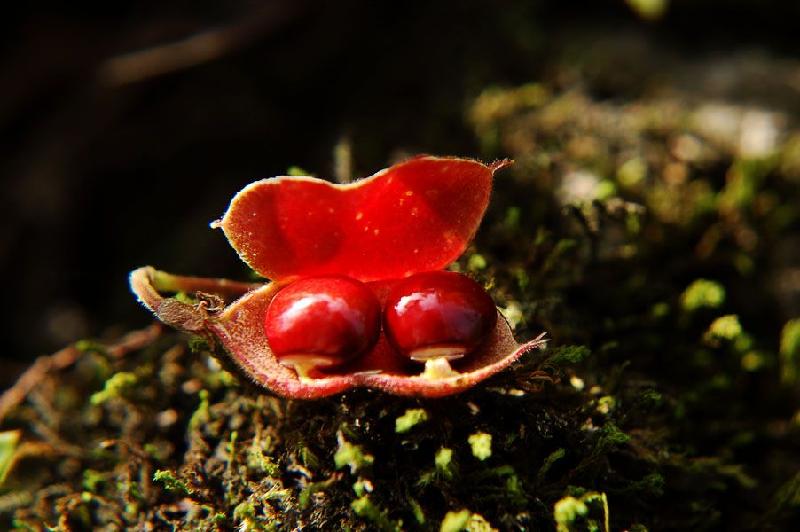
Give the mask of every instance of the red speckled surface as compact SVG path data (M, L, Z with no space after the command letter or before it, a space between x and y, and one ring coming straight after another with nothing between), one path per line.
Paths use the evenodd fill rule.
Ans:
M403 162L363 180L348 185L336 185L310 177L277 177L256 182L246 187L235 196L222 220L214 225L221 227L232 245L248 265L267 278L278 281L300 277L332 275L344 275L364 281L404 277L416 272L441 269L461 255L477 228L489 201L493 173L505 163L488 166L474 160L425 156Z

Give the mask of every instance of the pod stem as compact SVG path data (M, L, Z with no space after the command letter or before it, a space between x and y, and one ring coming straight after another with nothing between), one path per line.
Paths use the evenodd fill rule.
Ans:
M152 269L149 272L152 284L155 289L160 292L205 292L215 294L231 296L240 296L251 290L262 286L262 283L245 283L222 278L207 278L175 275L159 270Z
M254 283L245 283L223 279L191 277L174 275L148 266L132 271L129 280L131 289L142 303L155 314L158 319L167 324L181 330L197 334L207 335L207 323L211 312L220 312L224 303L222 296L232 296L237 297L263 285ZM199 301L195 304L190 304L173 297L167 297L162 294L177 292L197 293Z

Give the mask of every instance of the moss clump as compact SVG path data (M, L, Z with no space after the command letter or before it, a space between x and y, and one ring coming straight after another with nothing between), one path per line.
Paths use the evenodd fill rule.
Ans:
M497 530L479 514L472 513L468 510L462 510L460 511L452 511L445 514L440 526L440 532L459 532L463 531L472 532L489 532Z
M396 419L395 424L395 432L399 434L408 432L415 426L427 420L428 418L427 412L423 409L407 409L404 414Z
M717 318L711 323L704 336L705 340L711 343L722 340L732 341L736 339L742 334L743 330L737 315L725 315Z
M136 385L137 381L136 375L131 372L120 372L115 374L107 380L103 389L93 394L90 398L90 403L96 406L101 405L111 399L121 397L126 390L130 390Z
M567 496L557 501L554 506L553 515L557 532L568 532L578 530L586 530L609 531L608 499L604 493L588 492L579 497Z
M388 518L388 512L377 507L373 502L368 495L363 495L351 503L351 507L355 514L369 522L377 529L383 531L390 532L402 530L402 521L393 521Z
M688 286L681 297L681 303L683 308L688 311L693 311L702 308L718 308L724 303L725 297L725 292L724 287L717 282L705 279L698 279Z
M454 473L453 450L449 448L443 447L436 451L434 462L436 470L446 476L452 477Z
M483 433L475 433L468 436L468 441L473 456L482 461L490 457L491 457L492 451L491 446L492 438L491 434Z
M153 481L161 483L167 491L175 492L177 494L189 494L191 489L182 481L175 477L174 472L158 470L153 474Z
M353 444L345 440L341 432L337 433L338 447L333 457L335 466L338 469L349 467L351 473L355 473L364 468L373 464L374 460L373 456L364 452L361 446Z

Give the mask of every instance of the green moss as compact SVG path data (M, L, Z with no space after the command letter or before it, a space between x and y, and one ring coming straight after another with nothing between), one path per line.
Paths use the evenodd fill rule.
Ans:
M298 505L300 509L306 509L309 505L311 501L311 497L316 494L323 492L333 486L339 481L336 477L328 479L310 483L302 489L298 495Z
M468 442L470 446L473 455L480 460L483 461L492 456L492 438L491 434L479 432L470 435L468 438Z
M20 432L16 430L0 432L0 486L1 488L9 472L14 461L15 456L20 437Z
M588 347L584 346L560 346L550 351L547 361L548 364L559 367L562 366L569 366L579 364L592 354Z
M762 181L771 170L776 161L770 158L760 159L742 159L735 161L729 170L725 187L720 193L719 206L722 211L732 211L749 208L756 198Z
M687 287L681 297L681 302L684 309L688 311L693 311L702 308L718 308L725 302L725 288L718 282L706 279L697 279Z
M657 20L661 18L667 10L669 5L669 0L626 0L626 3L642 18L646 20Z
M379 530L387 532L399 531L402 530L402 521L394 521L388 518L388 513L375 505L367 494L355 500L351 504L351 509L360 517L368 521Z
M196 409L192 415L189 424L190 431L196 431L204 424L208 422L209 416L209 395L207 390L200 390L199 393L200 402Z
M87 353L91 352L105 354L106 352L106 347L100 343L94 340L88 339L84 339L78 341L74 343L75 348L82 352Z
M800 319L795 319L787 322L784 326L781 333L780 346L781 378L782 382L787 385L795 385L800 379Z
M647 172L647 167L644 161L639 158L632 158L622 163L617 170L617 179L624 187L634 187L640 184L645 179Z
M111 399L122 397L128 391L133 389L137 383L137 376L131 372L118 372L106 381L103 390L94 393L90 398L91 405L101 405Z
M436 451L434 459L434 463L437 470L447 476L452 476L453 470L453 460L452 462L453 452L451 448L441 448Z
M616 185L611 181L607 180L603 180L598 183L595 192L596 199L601 201L611 198L616 195L617 191Z
M515 232L519 229L521 218L522 211L519 207L515 206L511 206L506 209L505 216L503 221L503 225L506 230L510 232Z
M487 473L491 476L502 478L504 481L502 498L510 503L521 508L527 504L528 498L522 482L514 469L512 465L505 465L489 470Z
M395 432L400 434L409 432L415 426L428 420L428 413L423 409L407 409L404 414L395 420Z
M265 473L270 476L276 476L280 474L280 469L271 456L267 456L264 451L264 446L268 447L269 443L261 441L259 438L254 438L249 447L247 453L247 467L255 472Z
M334 455L334 461L336 469L341 469L347 466L353 474L364 468L372 465L374 461L374 457L366 453L361 446L353 444L344 439L341 430L337 435L338 447Z
M418 501L412 497L408 496L407 501L417 524L424 525L427 521L424 510Z
M471 514L467 509L455 512L447 512L442 521L440 528L440 532L458 532L466 530L467 524L470 518Z
M353 490L357 497L362 497L368 493L372 491L372 485L370 481L363 478L358 478L356 482L353 485Z
M270 519L268 514L264 514L261 507L260 509L255 502L245 501L235 507L232 515L234 523L238 524L239 530L256 531L271 531L278 530L279 521Z
M603 396L599 398L598 397L596 411L602 414L609 414L616 406L616 399L612 396Z
M301 177L310 176L314 176L306 170L298 166L291 166L286 170L286 175L291 176Z
M766 524L772 524L780 520L781 517L796 516L800 513L800 472L798 472L777 489L772 498L766 517Z
M108 481L109 474L90 469L83 472L83 481L82 485L85 490L90 492L97 493L101 485L102 484Z
M486 259L481 255L476 253L469 256L467 260L467 267L468 271L477 272L486 269L487 265Z
M174 473L168 470L157 470L153 476L153 481L162 484L166 490L173 492L180 495L185 495L191 493L190 489L186 483L175 476Z
M592 492L587 492L579 496L566 496L555 503L553 510L553 515L556 526L558 532L569 532L579 530L587 530L607 532L610 530L608 504L607 498L604 493Z
M565 457L566 453L566 449L561 448L550 453L544 461L542 465L539 469L536 476L537 484L543 484L544 481L548 472L557 461Z
M737 315L726 315L715 319L710 325L704 336L705 340L712 343L719 340L733 341L740 337L743 331Z
M593 454L597 456L605 454L619 446L626 444L630 441L630 436L621 431L615 424L608 422L600 430L594 447Z
M656 499L664 495L665 481L664 476L660 473L654 472L646 476L639 481L634 481L624 489L627 491L635 492L642 495Z
M191 335L188 340L188 347L192 353L198 354L211 352L213 350L206 339L200 336L196 335Z
M569 531L579 518L585 516L588 512L588 507L583 501L574 497L568 496L558 501L554 507L553 516L557 526L557 531L562 532Z

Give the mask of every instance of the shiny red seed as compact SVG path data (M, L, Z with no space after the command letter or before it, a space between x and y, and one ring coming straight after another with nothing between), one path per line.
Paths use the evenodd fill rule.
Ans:
M364 354L376 343L380 328L380 306L374 294L361 282L345 277L323 277L305 279L294 282L278 292L268 307L264 323L267 340L273 353L281 364L295 368L299 375L308 376L315 370L339 366Z
M494 327L497 317L496 307L487 292L475 281L458 273L445 271L432 271L413 275L393 286L385 305L383 319L386 335L399 352L413 360L424 361L439 357L450 359L462 357L478 347Z

